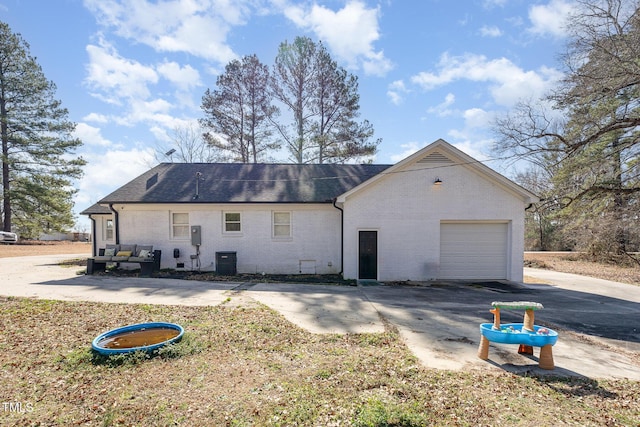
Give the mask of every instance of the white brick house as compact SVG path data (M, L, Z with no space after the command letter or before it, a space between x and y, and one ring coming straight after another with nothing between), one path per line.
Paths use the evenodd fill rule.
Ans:
M161 164L115 191L84 212L93 220L94 252L108 243L149 244L162 251L162 268L173 268L181 264L187 269L215 270L217 252L236 252L238 273L281 273L343 274L344 278L377 280L492 279L522 280L524 209L537 200L536 196L442 140L438 140L395 165L289 165L253 164ZM199 246L191 239L194 230L198 234Z

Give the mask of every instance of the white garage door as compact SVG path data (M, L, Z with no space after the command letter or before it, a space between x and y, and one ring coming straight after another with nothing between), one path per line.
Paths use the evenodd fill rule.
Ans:
M508 223L441 223L440 262L440 279L506 279L508 262Z

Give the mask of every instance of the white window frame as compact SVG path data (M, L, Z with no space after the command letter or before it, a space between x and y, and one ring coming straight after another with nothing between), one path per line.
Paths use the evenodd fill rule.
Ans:
M171 234L171 240L189 240L190 236L190 224L189 222L190 218L188 212L170 212ZM174 217L177 215L186 215L186 222L175 222L176 218ZM181 229L183 233L176 233L177 229Z
M292 239L292 211L272 211L272 237L275 239ZM280 214L288 214L288 221L277 220L276 218ZM280 234L275 230L281 229L281 231L284 227L288 227L288 234Z
M237 235L242 234L243 227L242 226L242 213L237 211L224 211L222 217L222 226L223 234L230 235ZM239 228L238 230L228 230L226 226L232 224L237 224ZM227 215L238 215L238 220L227 220Z
M105 218L104 223L104 227L103 231L104 233L104 240L107 241L113 241L114 239L115 233L114 222L113 218Z

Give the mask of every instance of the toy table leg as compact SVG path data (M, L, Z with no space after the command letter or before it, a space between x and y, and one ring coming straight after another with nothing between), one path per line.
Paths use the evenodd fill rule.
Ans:
M525 312L523 322L523 327L522 329L532 332L534 331L534 310L532 309L526 309Z
M533 347L528 345L522 344L519 345L518 353L521 354L529 355L533 355Z
M552 351L552 345L549 344L541 347L540 351L539 362L539 367L543 369L549 370L553 370L555 366L554 363Z
M488 359L489 345L490 343L488 339L483 335L482 334L478 352L478 357L481 359L486 360Z

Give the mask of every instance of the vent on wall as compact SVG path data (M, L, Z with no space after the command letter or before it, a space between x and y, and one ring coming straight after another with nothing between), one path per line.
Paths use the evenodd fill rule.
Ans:
M433 152L418 161L418 163L427 164L453 164L454 162L443 154L439 152Z

